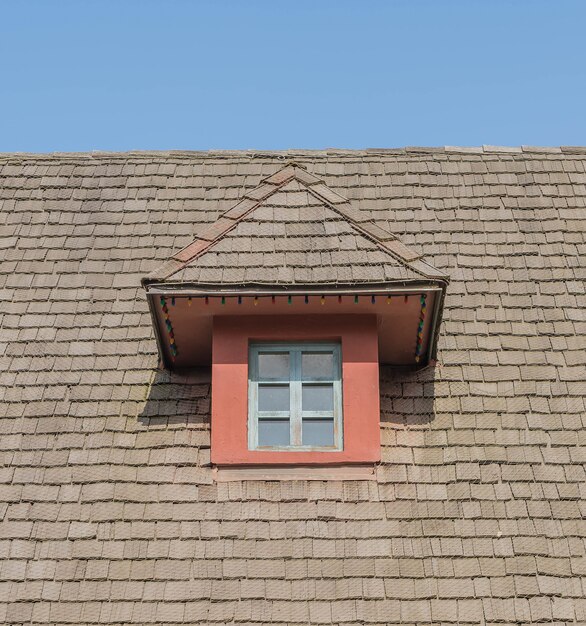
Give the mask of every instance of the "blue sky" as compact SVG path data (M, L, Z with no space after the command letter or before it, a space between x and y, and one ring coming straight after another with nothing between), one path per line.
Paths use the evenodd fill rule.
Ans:
M586 1L582 0L238 0L0 0L0 151L67 151L156 149L222 149L347 148L452 145L586 145Z

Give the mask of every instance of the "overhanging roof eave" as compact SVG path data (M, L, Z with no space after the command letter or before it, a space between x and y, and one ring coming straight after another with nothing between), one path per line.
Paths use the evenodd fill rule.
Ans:
M447 278L445 280L431 279L396 281L384 283L354 283L336 284L332 283L312 284L272 284L254 283L232 284L210 284L173 282L167 281L146 283L144 286L148 294L169 294L173 293L188 295L242 295L246 294L287 295L304 294L310 292L318 294L336 294L379 293L413 291L430 290L443 290L449 282Z

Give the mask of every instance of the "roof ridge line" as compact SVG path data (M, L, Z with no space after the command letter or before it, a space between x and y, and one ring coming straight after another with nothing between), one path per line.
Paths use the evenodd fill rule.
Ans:
M543 153L567 155L586 155L586 146L577 145L539 146L522 145L518 146L499 146L486 144L479 146L408 146L392 148L373 148L353 149L331 148L320 149L256 150L219 149L201 150L176 149L164 150L89 151L67 152L30 152L26 151L0 152L0 160L17 160L30 159L49 160L113 158L117 159L132 158L160 158L193 159L242 157L255 158L319 158L333 156L352 156L434 154L440 153L449 154L457 153L470 154L496 154L501 153L530 155Z

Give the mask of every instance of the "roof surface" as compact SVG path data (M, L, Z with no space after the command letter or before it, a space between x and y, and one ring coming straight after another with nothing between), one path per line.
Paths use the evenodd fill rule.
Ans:
M269 153L158 153L53 155L5 155L0 158L1 309L0 314L0 534L0 616L6 623L97 624L498 624L570 623L586 621L585 588L586 560L585 261L586 149L487 149ZM417 372L381 371L381 432L384 456L376 482L322 481L214 483L209 465L209 370L180 375L157 370L157 351L141 279L181 248L292 156L307 169L450 276L436 367Z
M382 225L376 223L371 214L352 207L350 202L295 163L290 163L266 178L212 224L202 230L194 241L147 277L143 282L159 281L205 285L272 285L285 286L308 285L354 285L419 282L429 279L448 279L443 273L421 260L420 254L402 244L387 228L386 219Z

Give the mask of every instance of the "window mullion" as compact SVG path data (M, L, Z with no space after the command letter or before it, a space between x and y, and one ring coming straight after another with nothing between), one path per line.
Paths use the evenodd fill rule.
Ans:
M301 350L291 350L291 361L292 365L291 372L291 405L290 409L291 413L291 442L293 446L300 446L302 442L301 397Z

